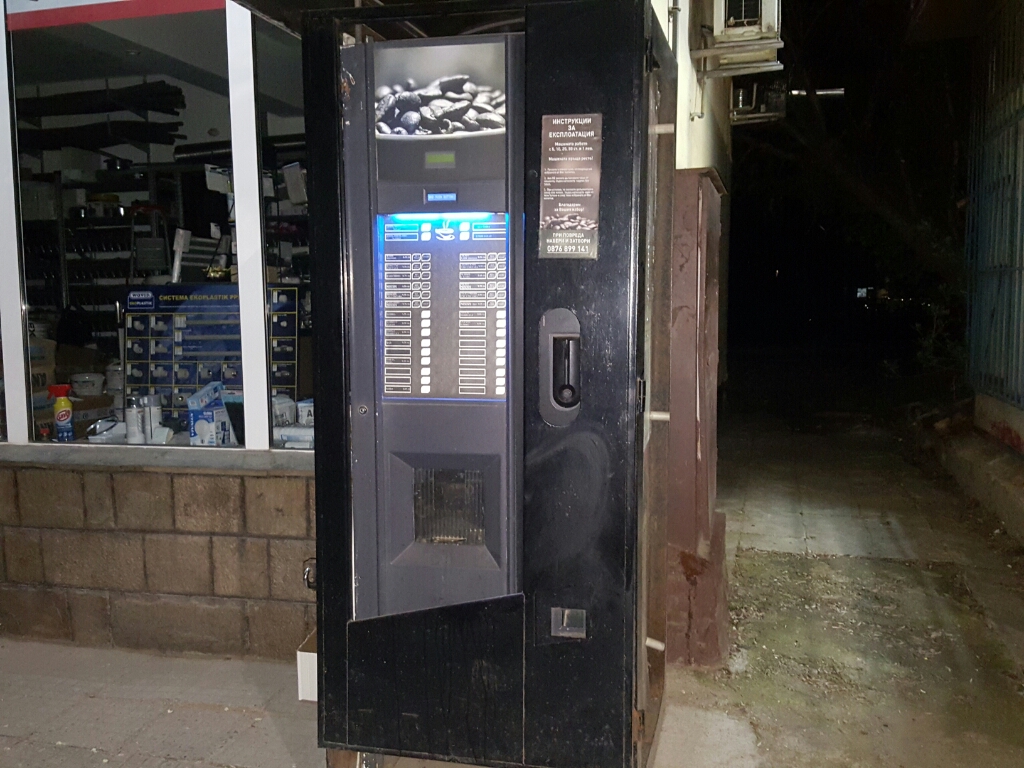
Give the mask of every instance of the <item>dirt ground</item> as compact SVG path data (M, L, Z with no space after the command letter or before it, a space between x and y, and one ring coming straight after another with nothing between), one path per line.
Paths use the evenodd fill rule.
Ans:
M669 671L669 703L686 709L720 712L752 728L757 754L743 764L763 768L867 768L1022 767L1024 757L1024 549L1000 530L999 523L958 493L939 473L905 462L899 441L879 430L861 427L808 435L777 427L751 424L723 439L722 497L734 543L730 589L734 644L726 669ZM687 755L659 755L658 765L691 765ZM879 540L880 530L899 546L864 545ZM833 554L820 554L822 539L832 542ZM697 765L740 765L700 758ZM799 551L795 531L803 531L804 552ZM820 503L826 489L832 493L829 504Z

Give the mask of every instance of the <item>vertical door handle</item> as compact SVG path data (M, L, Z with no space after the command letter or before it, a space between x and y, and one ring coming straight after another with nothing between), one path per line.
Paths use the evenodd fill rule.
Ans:
M547 311L541 318L539 340L540 378L539 409L546 423L556 427L565 427L572 423L579 414L583 395L581 377L581 328L577 317L570 309L558 308Z
M553 344L552 357L552 389L555 403L564 408L571 408L579 405L581 399L579 362L580 358L580 336L555 336L552 340Z

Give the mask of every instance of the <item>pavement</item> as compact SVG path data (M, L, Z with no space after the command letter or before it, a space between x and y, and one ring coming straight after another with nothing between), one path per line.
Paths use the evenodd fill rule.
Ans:
M206 657L174 657L124 650L87 648L0 638L0 768L200 768L230 766L241 768L324 768L324 751L317 748L316 703L298 701L295 664Z
M1024 766L1024 548L939 471L912 463L900 441L865 421L827 421L798 432L780 421L725 419L720 434L718 506L727 516L733 651L723 668L708 670L670 668L651 766L655 768L949 768L966 765L1013 768ZM298 702L294 665L223 658L183 657L0 639L0 768L116 766L135 768L321 768L326 757L316 746L316 705ZM422 760L402 760L398 768L426 765Z

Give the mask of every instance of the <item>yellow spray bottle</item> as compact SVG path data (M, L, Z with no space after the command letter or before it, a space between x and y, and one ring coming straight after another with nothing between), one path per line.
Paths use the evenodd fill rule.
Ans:
M69 396L71 385L49 385L48 390L50 399L54 399L54 417L56 438L57 442L73 442L75 438L73 423L73 406Z

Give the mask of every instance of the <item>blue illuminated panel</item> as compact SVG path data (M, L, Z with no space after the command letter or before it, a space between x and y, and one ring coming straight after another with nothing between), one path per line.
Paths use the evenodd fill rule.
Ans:
M509 376L507 349L509 321L508 218L506 213L454 213L434 214L387 214L377 216L376 272L380 390L384 398L473 399L506 400Z

